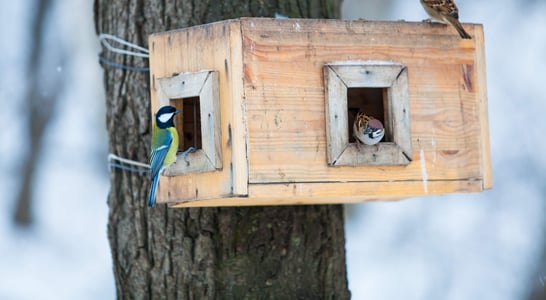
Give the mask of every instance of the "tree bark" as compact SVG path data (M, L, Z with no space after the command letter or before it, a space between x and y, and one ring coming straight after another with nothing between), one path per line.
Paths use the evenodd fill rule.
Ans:
M350 297L347 285L345 260L343 210L341 205L321 206L210 208L171 209L161 204L148 210L146 201L150 180L148 175L113 169L111 175L111 189L108 199L110 209L108 231L113 260L118 299L346 299ZM339 16L340 0L216 1L174 0L170 1L114 0L95 0L95 20L97 32L112 34L137 44L147 46L147 36L152 33L242 16L272 16L277 12L292 17L332 18ZM148 161L149 155L151 121L148 73L128 71L104 66L104 81L107 105L107 126L110 138L110 152L139 161ZM103 53L110 60L133 66L147 66L147 61L140 58Z

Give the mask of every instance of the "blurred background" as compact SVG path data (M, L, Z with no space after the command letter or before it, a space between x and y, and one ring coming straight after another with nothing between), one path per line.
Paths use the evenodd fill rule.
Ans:
M494 189L483 193L427 197L388 203L369 203L346 206L346 225L349 283L354 299L544 299L546 276L546 159L545 150L546 114L545 76L540 74L546 69L546 0L511 0L483 1L457 0L462 22L484 23L486 43L487 71ZM107 139L102 75L97 56L100 50L92 19L92 0L4 1L0 16L0 141L0 299L115 299L115 290L106 227L108 210L106 200L109 187ZM345 0L343 10L344 19L396 20L419 21L428 17L417 0Z

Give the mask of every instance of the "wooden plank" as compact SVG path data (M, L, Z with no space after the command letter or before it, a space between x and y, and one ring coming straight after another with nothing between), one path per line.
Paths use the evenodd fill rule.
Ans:
M486 71L485 47L481 47L476 49L476 60L474 68L476 72L476 85L478 97L481 100L479 104L480 116L480 125L481 133L480 137L482 154L482 173L484 186L482 187L485 189L490 189L493 187L492 168L490 145L489 120L488 113L488 104ZM484 38L483 27L480 26L475 28L473 36L480 45L485 45Z
M388 110L390 123L388 127L392 129L393 140L397 145L408 163L412 159L411 134L411 121L409 102L408 81L407 68L405 67L400 69L395 80L387 93L389 106Z
M395 197L411 197L415 195L428 194L437 194L471 192L477 192L481 191L481 184L479 179L464 179L466 180L440 181L429 181L426 183L422 181L399 181L377 182L359 182L347 183L343 182L323 183L300 183L278 184L254 184L249 186L249 197L254 198L270 198L273 196L281 198L294 198L349 197L354 198L365 197L365 199L380 199L383 195L388 198Z
M325 130L328 143L327 146L328 164L333 165L337 161L345 150L349 140L348 128L347 101L347 87L343 82L339 75L329 66L325 66L324 69L325 91L326 97L325 101L326 117Z
M338 166L352 166L354 167L364 165L378 165L382 166L389 165L406 165L410 162L407 157L403 155L402 149L396 144L391 142L384 142L371 146L362 144L350 143L335 163Z
M178 203L172 206L177 208L188 207L246 206L275 205L297 205L354 203L370 201L390 201L403 199L425 194L429 195L436 194L480 192L483 182L479 180L467 179L469 180L439 181L428 181L427 186L427 193L424 192L424 186L422 182L405 181L376 183L372 182L344 183L300 183L278 184L250 184L249 189L249 197L214 198Z
M168 176L175 176L183 174L194 173L209 171L214 170L214 166L208 157L203 149L199 149L194 152L188 153L187 156L187 162L183 157L179 155L176 162L164 170L163 175Z
M339 62L331 62L327 64L339 77L348 88L358 87L373 88L391 87L404 67L397 63L389 63L382 61L350 61L345 63Z
M255 138L280 135L284 133L283 129L289 130L293 134L297 133L301 135L318 135L323 128L321 122L324 122L323 96L321 90L311 91L306 89L295 94L290 90L275 90L264 88L259 91L250 91L248 95L251 100L246 103L252 118L255 122L259 122L260 131L255 132ZM461 106L458 100L459 95L456 89L442 87L442 91L433 93L429 91L418 91L414 85L413 93L410 93L410 98L419 98L412 102L412 117L417 122L412 124L412 128L428 139L433 138L428 136L432 134L431 128L441 126L446 135L435 136L438 140L437 146L441 148L458 147L464 146L464 141L461 137L460 132L462 128ZM252 101L260 96L260 92L271 96L269 101ZM459 74L459 69L446 70L442 69L434 71L433 75L447 72ZM276 126L275 119L287 120ZM303 110L306 114L300 114Z
M463 178L471 176L478 176L477 172L474 170L479 161L477 152L449 151L439 151L435 153L428 150L422 150L422 152L417 152L412 163L406 166L346 166L323 168L319 163L310 163L304 160L305 152L297 156L301 160L291 164L289 159L295 158L283 152L270 152L269 158L273 157L277 161L276 168L263 164L252 166L254 172L250 178L251 183L265 183L272 182L276 183L297 182L303 182L302 178L309 182L324 182L320 179L326 178L330 181L338 181L351 182L366 181L413 180L418 181L425 177L434 180L441 180L447 178ZM423 171L422 162L427 168ZM325 163L324 157L322 163Z
M394 34L399 35L398 43L408 43L413 45L416 38L422 40L418 45L426 47L429 45L437 45L439 41L444 48L450 48L452 43L460 44L466 47L473 47L474 43L472 40L462 40L457 36L453 36L452 32L446 31L446 27L436 26L422 22L388 21L350 20L326 19L304 19L292 18L288 19L244 17L240 19L243 29L256 28L265 33L260 36L264 39L281 40L288 34L297 33L302 35L309 36L314 39L327 35L322 39L327 40L335 34L340 34L339 28L343 28L345 32L351 33L353 39L344 40L343 43L333 43L339 46L344 46L347 41L355 40L364 41L368 44L377 45L383 44L376 37L387 34L393 35ZM463 23L465 29L472 32L476 27L481 28L480 24Z
M361 22L348 24L340 21L328 21L309 22L290 21L292 25L274 20L255 23L253 27L245 27L243 19L243 35L249 139L250 183L259 183L301 181L305 182L401 180L420 180L423 176L422 160L426 169L426 177L432 180L454 180L480 176L479 165L480 149L477 144L470 142L478 135L480 128L467 122L480 119L478 112L474 109L478 100L476 93L462 89L460 85L460 65L474 62L475 43L463 43L446 35L433 35L434 29L422 28L421 24L390 24L386 26ZM324 99L319 87L323 81L321 69L325 63L339 60L343 58L350 60L392 60L407 66L411 115L411 155L414 161L406 167L385 168L381 167L351 167L331 168L324 164L329 160L326 149L326 119L320 116L326 111L320 111ZM406 31L418 32L422 36L409 39L400 35ZM301 31L289 29L297 22ZM376 30L375 35L366 31L371 28ZM356 32L368 32L361 36Z
M243 76L243 69L242 40L240 22L230 22L229 25L229 57L225 62L225 68L226 80L230 87L230 95L232 102L231 119L228 125L228 141L232 149L232 164L229 166L232 173L232 186L234 195L248 195L248 174L249 170L248 159L248 141L247 126L246 103Z
M165 77L157 79L158 85L161 90L167 97L171 99L180 98L187 98L196 96L200 96L199 95L203 87L203 84L209 75L209 70L204 71L188 73L182 73L172 76Z
M319 49L328 57L327 61L354 60L387 60L393 57L411 57L422 62L441 63L455 63L464 59L470 62L476 45L474 39L462 41L460 38L449 33L441 35L437 32L443 31L426 24L405 22L381 22L326 20L302 20L292 19L286 20L266 19L254 20L242 19L243 39L245 45L252 45L252 52L259 61L283 61L295 63L308 61L309 57L318 56ZM467 28L472 29L474 25L466 24ZM298 30L293 29L298 26ZM363 52L366 56L362 57Z
M220 106L218 86L218 72L214 71L209 73L203 84L200 94L200 108L202 139L202 148L213 168L220 169L222 168L221 146L220 110Z

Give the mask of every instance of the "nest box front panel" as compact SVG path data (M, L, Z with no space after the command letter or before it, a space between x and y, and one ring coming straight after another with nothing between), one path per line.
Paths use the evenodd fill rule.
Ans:
M477 191L490 187L490 167L485 80L485 65L482 27L478 25L467 26L475 39L462 41L457 35L429 24L397 22L380 22L320 20L241 19L248 148L250 196L264 195L278 187L278 193L309 196L322 188L333 188L339 195L341 182L350 186L350 193L355 192L367 184L383 183L391 190L378 195L416 194ZM410 161L396 165L349 165L333 166L328 160L327 126L325 104L326 91L323 68L327 64L340 61L355 62L377 61L397 63L407 69L407 92L410 114L408 142L411 146ZM369 195L376 194L366 190L358 193ZM338 132L352 138L351 132Z

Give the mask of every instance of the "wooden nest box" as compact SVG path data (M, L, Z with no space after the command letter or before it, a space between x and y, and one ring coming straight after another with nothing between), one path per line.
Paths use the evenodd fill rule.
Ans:
M193 147L198 150L178 157L177 162L166 170L160 180L157 201L181 207L208 206L319 204L398 199L431 194L479 192L492 187L483 30L482 25L464 24L474 39L463 41L452 27L441 24L298 19L241 18L151 35L149 40L150 52L152 114L161 106L170 104L182 110L175 122L180 138L180 151ZM359 111L372 115L384 123L385 135L381 143L371 146L355 143L352 122Z

